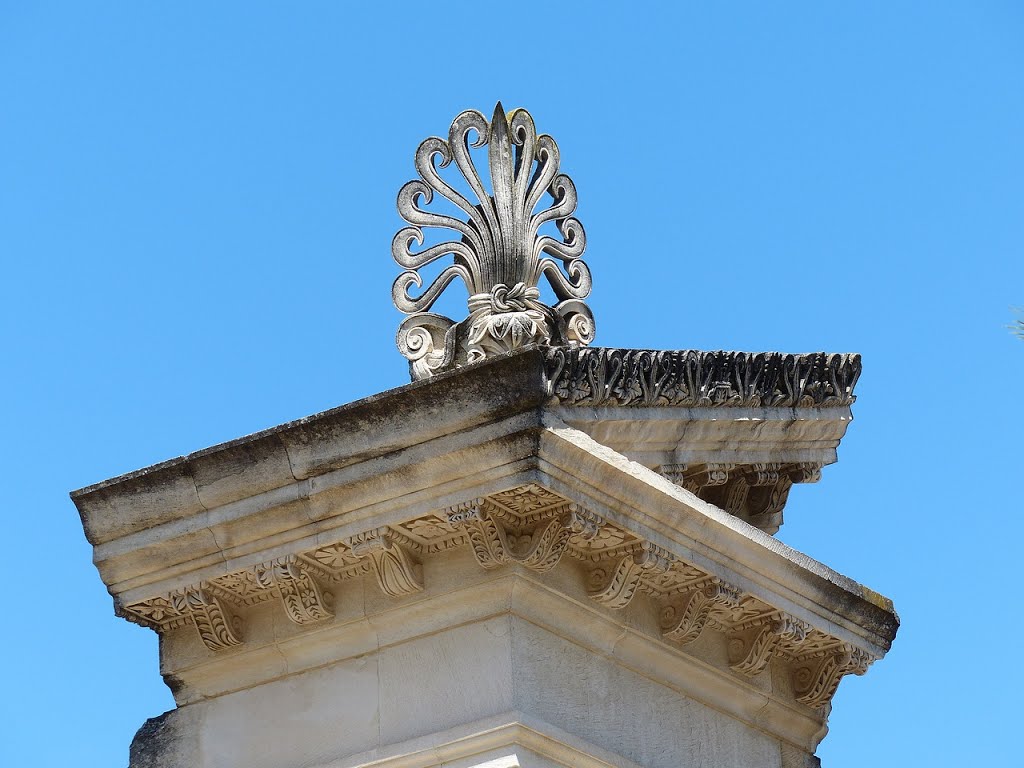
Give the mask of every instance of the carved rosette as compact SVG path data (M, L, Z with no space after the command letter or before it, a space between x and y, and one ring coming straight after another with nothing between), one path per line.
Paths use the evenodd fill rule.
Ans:
M520 108L507 115L499 102L489 123L479 111L467 110L454 119L447 140L430 137L417 148L415 163L420 178L406 184L398 194L398 212L409 225L398 232L392 243L392 256L405 270L395 281L391 295L397 309L410 315L399 327L396 345L409 362L413 379L422 379L444 370L537 344L586 345L594 339L594 317L584 301L592 288L589 268L581 259L586 243L583 227L573 215L577 201L575 188L568 176L559 172L559 150L551 136L537 134L532 116ZM443 291L456 279L461 279L469 290L468 317L460 323L429 311ZM419 270L447 256L453 259L418 296L409 291L424 284ZM453 164L475 199L469 200L441 176L441 171ZM491 190L485 186L470 150L486 147ZM436 192L461 211L457 217L426 209ZM454 238L414 252L411 246L425 244L425 228L450 233ZM542 301L539 284L543 275L559 301L552 307ZM542 226L553 222L559 237L542 234Z
M730 672L744 677L758 676L774 662L790 668L797 702L816 709L827 704L845 674L862 674L872 659L868 654L726 582L699 567L539 485L529 483L388 526L374 528L290 557L280 558L124 607L122 615L164 633L191 625L207 648L218 653L242 645L241 620L229 610L247 610L276 599L293 623L310 630L332 620L331 596L321 585L371 577L382 593L392 599L405 598L425 590L422 561L468 545L481 568L520 567L541 576L569 558L579 564L580 592L604 610L647 610L656 636L681 652L690 653L697 638L722 644ZM732 469L709 465L682 470L681 480L695 479L714 487L722 487L722 471L730 478ZM755 482L775 482L793 469L764 466L745 473Z

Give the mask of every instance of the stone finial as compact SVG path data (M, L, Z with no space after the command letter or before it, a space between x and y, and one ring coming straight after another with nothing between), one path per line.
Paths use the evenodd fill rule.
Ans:
M413 379L423 379L443 371L534 344L565 346L587 345L594 339L593 313L583 301L591 291L591 274L581 257L585 248L585 234L579 221L573 217L577 202L575 186L568 176L559 172L559 150L551 136L537 134L533 119L525 109L515 109L508 117L499 101L489 124L481 113L470 109L458 115L450 127L448 141L433 136L420 143L414 162L420 178L404 184L397 197L398 212L409 225L397 232L392 243L392 256L406 271L398 276L391 291L395 307L409 315L398 328L397 345L409 362ZM460 322L429 311L439 296L458 277L468 288L468 317ZM439 175L452 161L478 202L470 201ZM418 296L409 291L424 284L419 269L450 255L454 258ZM424 226L454 232L456 237L413 253L413 244L424 246ZM470 150L486 146L492 191L488 192L474 163ZM436 192L462 211L457 217L426 210ZM541 301L539 283L543 274L558 300L552 307ZM555 222L560 238L539 233L546 222ZM545 195L550 196L546 206L535 212Z

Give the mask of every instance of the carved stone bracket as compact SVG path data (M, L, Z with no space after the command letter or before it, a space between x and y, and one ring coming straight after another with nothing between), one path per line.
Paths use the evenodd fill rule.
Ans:
M794 672L794 688L798 701L813 708L824 707L834 695L843 676L848 674L863 675L874 659L864 651L845 644L823 657L797 667Z
M694 641L699 637L716 607L737 607L742 597L738 588L719 582L713 582L685 593L681 601L670 601L666 603L661 612L662 635L665 639L684 645Z
M488 569L511 563L518 564L539 572L550 570L559 562L572 537L591 539L597 536L602 522L598 517L570 503L552 517L540 523L531 532L523 531L516 525L507 526L500 518L500 511L489 504L488 499L478 499L448 509L448 520L451 525L466 529L475 557L481 566Z
M256 582L267 589L272 589L279 593L288 617L297 624L306 625L332 617L333 613L328 606L328 593L322 592L318 584L308 572L308 566L294 557L285 557L255 567Z
M171 593L171 600L177 612L190 617L203 643L211 650L217 651L241 644L241 622L226 611L218 599L203 589L189 588Z
M391 597L402 597L423 590L422 568L419 562L410 554L408 550L415 548L415 543L390 528L385 527L371 530L349 538L347 543L353 555L370 559L378 585L385 594Z
M644 542L638 551L621 558L610 573L601 567L591 571L591 580L595 587L589 594L591 598L608 607L620 610L630 603L640 587L645 576L666 573L677 559L672 554L655 545Z
M818 482L821 474L821 465L816 463L797 463L789 464L773 463L735 464L709 463L693 465L663 465L660 469L661 474L678 485L768 533L774 534L782 524L782 514L792 485L796 483Z
M197 586L185 588L129 606L118 612L132 622L161 631L192 624L201 640L210 650L217 651L241 644L241 619L230 614L205 582Z
M738 465L727 463L707 463L709 464L687 465L683 464L665 465L660 468L661 474L674 483L695 494L699 494L702 489L726 484L729 478L729 474Z
M733 634L728 641L728 651L730 667L735 671L748 676L755 676L764 670L777 650L784 644L800 644L812 629L804 622L786 615L781 615L744 631Z

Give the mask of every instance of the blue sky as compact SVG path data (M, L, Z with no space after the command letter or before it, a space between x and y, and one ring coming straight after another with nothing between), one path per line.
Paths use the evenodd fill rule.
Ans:
M853 426L820 484L794 489L780 539L893 598L904 622L893 651L863 677L843 681L820 755L827 767L1012 763L1022 677L1016 654L1022 632L1019 563L1023 344L1006 329L1024 298L1024 7L1011 2L573 4L348 6L338 3L21 3L0 1L0 222L3 437L0 442L7 583L0 706L0 764L122 766L135 728L174 704L158 673L156 635L115 618L67 492L73 488L405 383L406 365L392 345L399 314L390 305L395 192L411 176L414 147L463 109L524 106L560 144L564 169L577 181L600 345L633 347L862 352L865 361Z

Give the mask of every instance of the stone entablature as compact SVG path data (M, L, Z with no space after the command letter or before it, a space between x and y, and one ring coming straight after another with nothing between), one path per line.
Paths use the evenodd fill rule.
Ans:
M252 566L125 606L120 612L125 618L164 633L190 624L209 651L221 652L244 643L245 610L268 601L277 601L287 618L302 628L333 618L331 589L343 588L346 581L371 574L386 597L401 598L423 591L422 558L443 556L456 547L468 546L480 567L489 570L513 564L543 575L567 556L584 565L579 571L587 595L600 606L619 612L642 593L650 597L650 610L656 611L661 640L683 650L705 633L714 635L727 654L732 672L752 678L764 672L773 658L789 667L796 701L814 709L825 707L845 674L862 674L878 653L833 636L824 623L818 628L720 578L714 571L704 569L536 484L528 484L436 511L390 526L375 528L330 544Z
M419 603L438 616L455 609L443 592L461 584L457 605L479 604L479 616L494 615L492 579L510 579L512 594L550 594L565 604L555 611L577 616L563 634L594 622L619 626L627 614L639 649L633 665L657 657L663 674L678 676L690 695L715 707L749 711L749 698L767 696L779 710L778 738L808 750L821 737L828 701L843 675L860 673L887 650L898 624L887 600L788 548L696 495L742 480L752 492L817 476L811 457L826 464L848 420L848 407L774 409L757 408L761 421L751 421L751 408L566 406L550 394L546 352L533 350L488 361L75 492L99 570L120 614L163 633L162 668L183 704L273 679L284 637L299 655L288 662L289 673L332 660L332 648L362 643L351 603L369 584L380 598L371 615L381 617ZM520 605L529 622L542 621L532 601L497 604ZM759 466L750 459L774 454L788 460ZM641 465L615 449L621 444L651 465ZM404 618L401 631L414 632L418 620ZM680 454L689 460L681 466L663 460ZM670 446L679 438L687 442L684 454Z

